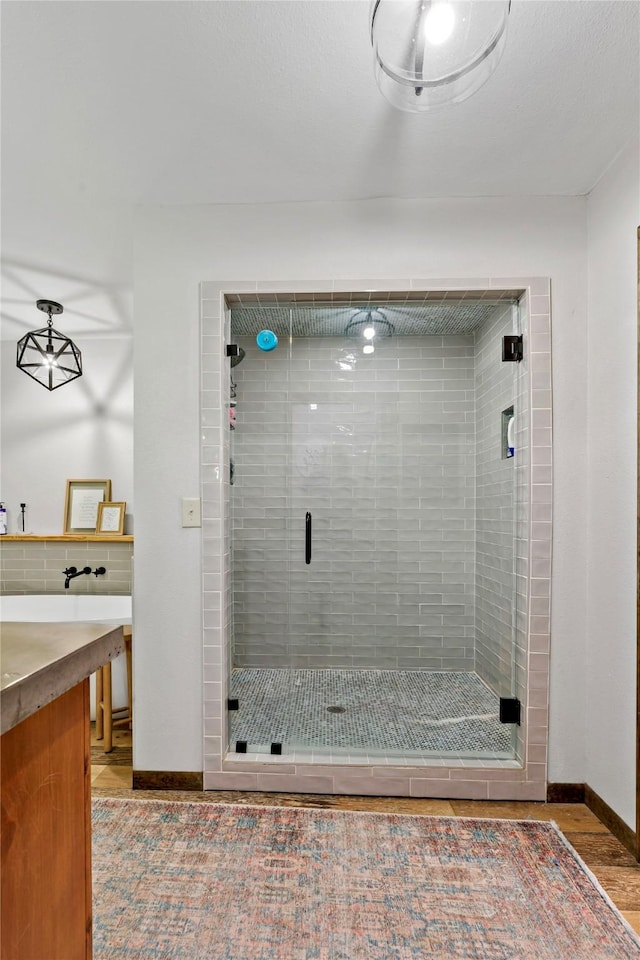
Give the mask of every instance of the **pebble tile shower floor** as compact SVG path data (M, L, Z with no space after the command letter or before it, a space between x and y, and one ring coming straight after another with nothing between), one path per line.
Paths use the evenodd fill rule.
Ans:
M239 710L230 712L230 750L234 750L237 741L246 741L249 752L268 751L272 742L281 743L283 753L302 748L375 752L382 754L405 754L512 757L511 726L500 723L498 717L499 701L475 673L457 672L327 669L263 669L237 668L232 672L230 697L239 699Z

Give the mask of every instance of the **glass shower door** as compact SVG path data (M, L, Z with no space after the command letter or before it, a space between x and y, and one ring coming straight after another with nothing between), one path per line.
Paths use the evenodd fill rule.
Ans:
M526 446L519 450L526 379L518 364L501 361L502 336L517 332L517 310L509 304L464 305L430 305L418 319L405 307L366 312L352 302L323 311L308 305L245 308L232 336L245 350L245 358L232 372L237 383L232 500L234 608L233 693L240 700L237 715L231 718L231 747L238 741L250 752L426 757L513 757L516 726L499 722L500 700L518 701L524 669L517 661L516 563L524 541L515 536L523 515L526 486ZM278 335L277 349L260 351L255 338L266 327ZM388 323L371 323L372 312Z
M421 338L398 336L388 312L349 305L342 308L343 321L338 336L293 338L291 377L298 383L292 393L293 501L300 516L312 515L312 548L310 562L300 569L292 556L292 598L299 620L295 627L299 652L292 667L292 700L298 704L295 747L318 755L386 756L422 752L420 685L435 662L440 667L442 657L427 657L429 639L422 635L421 604L435 598L428 584L433 575L425 569L437 563L426 551L428 534L420 535L420 505L434 479L421 473L416 444L435 440L428 426L421 423L419 371Z
M288 748L323 755L507 758L514 756L515 725L500 722L500 700L516 701L516 461L503 441L515 436L511 417L517 417L516 363L502 363L502 335L512 334L516 316L510 303L482 313L482 323L463 333L450 332L443 322L441 335L418 335L415 321L399 336L402 318L368 344L361 328L353 336L303 337L298 322L292 324L290 361L291 473L290 723ZM364 313L351 305L345 314L357 317ZM392 307L382 315L396 318Z
M499 723L490 722L494 732L482 751L486 756L492 746L496 757L513 757L517 754L520 702L524 695L525 660L521 653L523 646L519 604L517 571L527 544L524 529L527 490L526 475L528 459L526 413L526 373L522 362L505 358L504 339L520 336L520 315L517 303L497 304L493 315L475 335L475 419L476 423L475 518L476 542L475 573L475 625L476 673L498 702Z
M235 400L232 442L233 478L231 489L231 560L233 607L229 726L229 742L231 751L259 754L274 752L287 737L286 718L290 670L291 552L289 541L291 536L290 485L291 461L289 387L289 325L271 313L268 306L257 305L237 318L232 309L231 338L243 352L242 360L230 369ZM276 333L278 345L259 334L266 330Z

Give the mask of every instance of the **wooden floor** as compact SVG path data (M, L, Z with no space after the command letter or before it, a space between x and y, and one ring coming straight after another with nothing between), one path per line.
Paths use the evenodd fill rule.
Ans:
M236 792L132 791L132 767L126 762L131 744L130 733L118 730L114 735L114 755L100 755L97 742L92 738L93 745L92 788L94 796L110 796L139 799L167 799L196 802L315 807L380 812L391 812L427 815L459 816L541 820L553 820L587 865L631 926L640 934L640 865L634 858L584 804L553 804L530 802L437 800L405 798L385 798Z

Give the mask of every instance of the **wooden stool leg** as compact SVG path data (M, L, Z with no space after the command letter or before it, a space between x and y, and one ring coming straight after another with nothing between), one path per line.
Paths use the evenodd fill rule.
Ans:
M102 667L103 675L103 687L104 691L103 702L104 726L104 753L112 752L113 746L112 736L113 726L112 697L112 672L111 661L109 661Z
M95 674L96 719L96 739L102 739L104 735L104 721L103 698L104 694L103 689L103 668L100 667Z

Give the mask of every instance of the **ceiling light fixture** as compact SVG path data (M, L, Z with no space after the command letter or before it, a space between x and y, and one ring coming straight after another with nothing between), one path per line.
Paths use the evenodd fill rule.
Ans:
M370 26L376 81L383 95L395 107L408 112L421 112L467 99L487 81L500 61L506 42L510 0L374 0L371 11Z
M17 367L50 391L82 375L82 363L80 350L71 340L52 327L52 314L58 315L63 312L63 306L55 301L40 299L35 303L38 309L48 314L48 323L47 327L29 332L17 342Z

